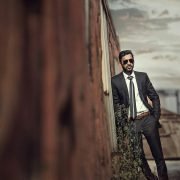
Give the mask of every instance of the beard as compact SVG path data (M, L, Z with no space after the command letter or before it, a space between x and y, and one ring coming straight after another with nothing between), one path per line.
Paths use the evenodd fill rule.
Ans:
M131 74L133 71L133 67L135 66L129 66L131 65L127 66L126 68L124 67L122 67L124 72L127 74Z

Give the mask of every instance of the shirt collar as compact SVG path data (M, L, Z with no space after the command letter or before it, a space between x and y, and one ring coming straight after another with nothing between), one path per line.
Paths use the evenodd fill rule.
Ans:
M127 74L123 72L124 77L126 80L129 76L128 74L127 76ZM133 71L130 76L131 76L134 78L135 78L135 76L134 71Z

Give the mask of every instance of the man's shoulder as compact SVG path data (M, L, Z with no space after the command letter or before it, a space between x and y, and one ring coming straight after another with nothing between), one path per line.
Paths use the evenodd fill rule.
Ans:
M135 74L141 76L147 76L147 73L145 72L134 71Z
M111 77L112 82L113 81L116 81L118 79L122 76L122 72L119 73Z

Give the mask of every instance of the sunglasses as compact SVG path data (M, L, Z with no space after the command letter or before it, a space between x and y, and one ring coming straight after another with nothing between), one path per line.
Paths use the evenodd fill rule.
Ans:
M128 61L132 64L134 63L134 59L128 59L123 61L123 65L125 65L129 62Z

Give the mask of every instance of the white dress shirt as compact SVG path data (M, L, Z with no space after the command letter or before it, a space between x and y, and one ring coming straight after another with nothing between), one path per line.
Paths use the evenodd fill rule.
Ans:
M136 105L137 111L137 115L141 114L143 112L147 112L148 110L148 109L144 104L140 97L138 88L136 78L134 72L134 70L130 76L133 76L133 79L132 80L134 84L135 92ZM128 78L129 74L128 76L127 74L123 72L123 73L127 87L128 91L129 94L129 88L130 80Z

